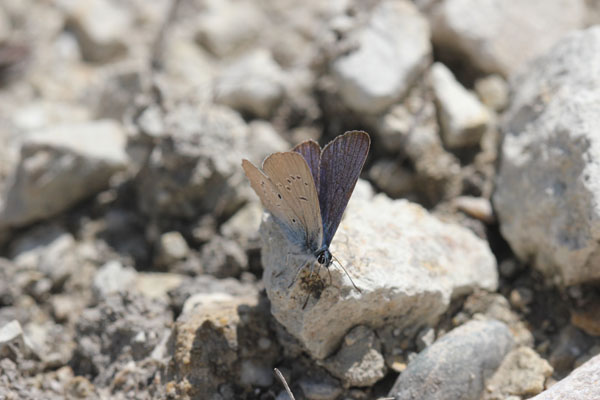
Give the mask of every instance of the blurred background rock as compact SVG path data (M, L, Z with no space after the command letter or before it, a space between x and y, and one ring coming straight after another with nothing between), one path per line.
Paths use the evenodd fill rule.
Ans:
M0 4L0 399L108 398L287 399L272 370L279 367L298 399L501 399L600 398L600 388L588 378L600 374L600 247L600 27L600 3L593 0L338 0L334 1L248 0L3 0ZM372 137L372 149L336 244L340 260L358 254L366 281L364 294L326 289L307 306L268 275L281 266L286 244L263 218L263 210L239 166L243 157L259 165L267 155L312 137L323 145L346 130L365 129Z

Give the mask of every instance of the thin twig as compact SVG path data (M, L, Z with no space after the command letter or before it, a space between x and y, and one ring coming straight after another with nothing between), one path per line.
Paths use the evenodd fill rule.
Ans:
M295 400L295 398L288 385L284 377L280 371L276 368L274 368L274 370L277 376L281 381L285 388L291 400Z

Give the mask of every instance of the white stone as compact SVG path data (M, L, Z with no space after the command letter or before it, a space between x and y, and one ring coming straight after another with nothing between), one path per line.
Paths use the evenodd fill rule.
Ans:
M41 219L49 217L65 210L77 202L107 187L111 176L126 167L128 159L125 149L127 136L119 123L109 120L100 120L91 122L59 125L35 131L23 139L21 157L18 165L5 189L3 207L0 211L0 228L4 226L22 226Z
M13 320L0 327L0 358L9 357L19 357L13 353L15 349L11 348L14 347L26 357L33 356L33 358L37 358L32 344L29 339L25 336L22 328L20 324L17 320Z
M241 112L247 112L259 117L265 118L272 114L276 106L282 98L284 91L283 83L284 79L284 72L275 61L268 50L259 49L241 57L228 66L217 79L215 90L215 97L217 102L227 105Z
M373 11L370 19L366 26L354 32L351 40L355 40L358 45L357 49L334 60L332 67L333 74L339 86L341 97L347 106L358 112L378 114L403 97L414 82L427 67L431 54L431 48L428 23L411 2L403 0L401 1L382 1Z
M18 110L12 117L12 121L16 128L25 132L42 129L49 126L68 123L83 122L89 121L92 115L90 110L80 105L63 102L42 100L31 102Z
M441 127L442 138L448 148L459 148L478 144L482 136L490 123L490 114L484 105L471 93L464 88L455 78L450 70L441 63L435 63L431 69L431 82L436 101Z
M183 283L188 277L179 274L169 273L140 272L136 274L135 290L145 296L150 298L163 300L168 303L170 300L169 291L174 290Z
M511 83L514 95L510 108L506 111L502 129L505 133L493 201L502 233L520 260L531 264L556 283L570 285L598 280L600 276L600 209L600 137L597 130L600 122L600 28L592 28L567 35L550 53L532 63L529 69L514 78Z
M256 3L249 1L235 1L222 0L206 2L208 6L200 16L197 22L198 31L195 39L204 47L219 58L224 58L247 46L255 40L268 22L265 19Z
M161 235L159 241L157 248L157 260L162 265L167 266L179 260L185 259L189 253L189 248L185 239L181 233L176 231L168 232Z
M162 96L168 105L182 99L198 99L203 102L208 101L212 98L212 91L213 81L217 73L214 61L207 52L196 44L193 40L182 33L176 31L167 36L165 40L164 51L161 61L164 74L157 81Z
M78 40L83 57L88 61L101 62L106 62L123 55L127 51L126 41L132 22L132 17L126 8L118 6L118 2L114 2L107 0L89 0L85 2L74 2L72 7L69 11L69 22Z
M244 149L244 156L256 165L261 165L265 158L272 153L288 151L292 146L276 132L272 125L268 122L263 120L255 120L249 123L249 131Z
M128 291L135 287L136 276L137 274L133 268L129 267L125 267L118 261L109 261L100 268L94 277L92 288L94 294L97 300L102 300L109 295L115 293Z
M421 207L403 200L391 200L383 195L373 197L371 188L365 182L359 181L331 247L332 254L339 259L362 292L355 290L347 276L337 267L331 266L332 285L326 270L319 271L326 287L319 296L312 296L303 310L303 305L307 297L308 268L288 290L298 266L302 264L304 257L292 255L297 252L284 236L271 218L266 218L261 226L263 243L262 258L264 269L263 279L274 317L293 335L298 338L312 356L320 360L329 355L337 346L348 330L359 324L374 328L391 321L401 329L408 326L432 325L447 308L452 297L471 292L477 287L495 291L498 281L495 259L487 244L465 228L438 220Z
M475 85L475 90L482 102L484 104L491 109L498 111L502 111L507 107L509 100L509 87L504 78L497 74L493 74L476 80Z
M440 2L431 19L433 42L441 48L459 53L467 58L473 64L488 73L498 73L505 76L522 67L528 62L546 51L567 32L584 26L586 15L585 0L448 0Z

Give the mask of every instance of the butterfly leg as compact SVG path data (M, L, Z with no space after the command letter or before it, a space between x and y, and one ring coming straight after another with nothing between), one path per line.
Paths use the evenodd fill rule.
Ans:
M304 303L302 307L303 311L304 310L306 306L311 295L311 292L309 291Z
M297 270L293 279L291 283L289 284L288 289L291 288L297 279L300 273L304 268L310 261L312 257L313 256L309 257L308 257L306 261L302 263L298 269Z

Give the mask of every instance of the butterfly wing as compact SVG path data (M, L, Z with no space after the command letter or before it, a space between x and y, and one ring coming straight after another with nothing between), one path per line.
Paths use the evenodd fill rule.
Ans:
M318 143L312 140L307 140L307 141L300 143L291 150L301 154L304 158L311 172L317 191L319 190L319 169L321 153L321 149Z
M336 138L325 147L321 154L319 188L319 201L323 224L323 243L329 246L341 221L342 216L350 198L365 161L370 147L370 136L364 131L350 131Z
M314 251L319 247L322 240L322 230L321 219L316 188L309 168L303 157L297 153L288 152L271 154L262 165L266 175L247 160L243 160L243 167L252 187L260 198L264 206L273 216L291 242L301 248Z

